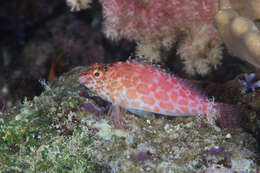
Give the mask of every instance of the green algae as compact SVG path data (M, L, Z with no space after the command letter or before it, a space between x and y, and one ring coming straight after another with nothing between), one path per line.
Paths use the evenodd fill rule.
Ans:
M97 128L98 130L99 128L99 132L96 134L106 140L110 140L112 136L123 137L127 137L128 135L128 133L120 129L115 129L110 126L106 120L101 120L100 122L96 122L93 127Z
M1 118L0 125L0 172L82 172L108 172L108 167L106 165L94 160L92 156L92 147L94 139L92 136L87 133L87 129L79 122L75 123L70 119L72 115L76 115L75 111L78 109L78 100L73 96L72 91L63 92L67 89L61 87L55 88L47 86L51 88L47 90L40 96L34 98L32 101L24 100L23 104L12 110L6 118ZM68 127L63 126L64 124L72 126L72 135L66 135L62 134L63 129L68 130ZM62 93L62 97L59 101L55 100L55 95L60 94Z

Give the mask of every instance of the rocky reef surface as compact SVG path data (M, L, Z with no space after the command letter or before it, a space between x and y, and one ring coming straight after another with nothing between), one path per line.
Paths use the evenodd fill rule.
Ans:
M147 119L139 117L127 112L122 117L126 124L126 129L115 129L111 119L107 114L109 104L100 99L77 82L77 75L87 68L77 67L49 83L40 81L46 90L39 96L35 97L32 101L24 100L23 104L13 107L9 113L0 115L0 172L7 172L13 171L24 172L121 172L188 172L257 172L257 146L255 138L243 128L230 129L218 127L212 119L206 116L169 118L159 115L152 119Z

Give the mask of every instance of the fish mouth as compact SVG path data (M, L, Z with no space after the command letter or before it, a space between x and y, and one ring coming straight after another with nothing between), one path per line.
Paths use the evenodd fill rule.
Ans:
M78 80L78 81L80 84L84 84L87 83L87 77L84 75L79 75Z

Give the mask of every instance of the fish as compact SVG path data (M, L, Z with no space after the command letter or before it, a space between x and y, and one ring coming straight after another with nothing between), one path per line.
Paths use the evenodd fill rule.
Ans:
M190 116L211 115L223 121L224 126L235 126L231 124L238 124L238 117L239 112L234 105L219 103L205 96L199 89L189 82L163 70L151 64L141 60L144 57L140 57L137 59L116 62L109 64L94 64L87 70L81 73L78 77L78 82L86 87L108 102L112 103L113 106L123 108L138 115L143 116L141 115L159 114L167 116Z

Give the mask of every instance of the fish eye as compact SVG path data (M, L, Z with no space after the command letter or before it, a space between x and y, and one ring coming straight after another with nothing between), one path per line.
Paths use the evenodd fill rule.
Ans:
M97 77L100 75L99 72L95 72L94 75Z
M97 70L96 69L93 73L93 75L97 78L101 77L102 76L102 72L101 72Z

